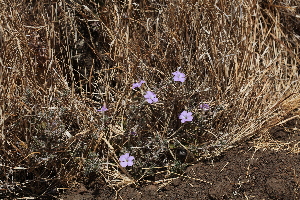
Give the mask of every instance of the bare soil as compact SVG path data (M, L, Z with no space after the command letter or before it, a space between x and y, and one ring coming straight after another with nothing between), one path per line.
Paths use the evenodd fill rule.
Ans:
M65 200L94 199L100 200L109 199L212 199L281 199L283 200L300 199L300 155L294 152L298 147L300 136L299 126L300 121L295 120L288 122L285 127L278 126L271 129L270 134L271 138L279 148L260 148L253 142L249 141L231 149L220 156L209 160L205 160L187 168L182 177L175 178L171 181L164 181L157 185L157 182L132 185L125 187L117 192L110 188L94 181L84 184L80 184L76 187L60 197Z

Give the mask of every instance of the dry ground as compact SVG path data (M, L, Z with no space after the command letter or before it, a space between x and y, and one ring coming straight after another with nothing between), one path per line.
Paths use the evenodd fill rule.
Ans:
M225 152L220 156L207 160L202 161L192 166L188 167L182 177L165 179L161 182L158 180L163 177L154 177L152 182L128 186L117 192L100 183L98 178L80 184L76 187L60 197L65 200L94 199L104 200L108 199L180 199L184 200L191 199L260 199L289 200L300 198L300 189L299 185L300 181L300 158L298 145L300 140L300 120L293 120L284 126L273 127L270 132L273 140L265 143L249 141L242 144ZM273 148L268 148L273 145Z

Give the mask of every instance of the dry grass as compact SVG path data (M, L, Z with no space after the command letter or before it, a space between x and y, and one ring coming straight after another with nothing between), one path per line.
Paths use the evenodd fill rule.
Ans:
M175 173L181 173L185 166L206 157L214 156L235 145L255 135L266 136L269 128L285 120L290 113L300 107L299 87L299 2L291 0L269 1L178 1L125 1L88 3L83 1L25 1L0 2L1 12L0 29L1 135L1 190L8 194L42 195L61 187L67 187L75 181L87 177L92 173L97 173L112 187L135 183L154 174L160 168L165 166ZM135 165L129 170L119 166L118 157L127 152L135 156ZM185 109L194 112L194 122L181 124L177 116ZM155 92L160 102L151 105L145 102L143 95L148 90ZM172 81L172 74L178 68L188 76L184 84ZM210 112L202 113L198 107L203 101L213 106ZM132 83L145 79L146 83L141 89L131 90ZM104 103L110 109L103 114L97 111Z

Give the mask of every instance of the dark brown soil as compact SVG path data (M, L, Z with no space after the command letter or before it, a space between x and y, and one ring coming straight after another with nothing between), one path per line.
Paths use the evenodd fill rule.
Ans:
M220 156L210 160L203 161L187 168L184 177L176 178L170 182L165 181L164 184L151 183L127 186L116 193L116 191L100 184L86 185L81 184L78 189L73 189L60 198L73 200L86 199L139 199L223 199L283 199L289 200L296 199L300 199L300 157L297 153L300 133L297 120L289 123L289 129L281 127L275 127L270 132L271 137L277 140L278 147L285 146L285 148L277 151L266 148L256 148L252 142L245 143L237 147L231 149ZM292 147L295 153L292 153L292 149L287 147Z

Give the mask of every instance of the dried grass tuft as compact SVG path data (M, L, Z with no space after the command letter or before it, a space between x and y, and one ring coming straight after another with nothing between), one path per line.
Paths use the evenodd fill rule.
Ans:
M88 3L84 1L22 1L1 2L0 37L0 92L1 160L1 190L3 195L16 196L20 193L37 197L49 194L59 188L68 187L76 180L84 179L94 173L99 174L109 186L117 188L146 179L152 180L154 174L160 173L162 167L167 166L169 173L161 177L167 179L170 174L181 174L187 165L208 157L217 155L229 148L257 135L265 137L271 127L286 122L299 106L299 22L299 1L283 0L274 2L253 0L249 1L146 1L97 1ZM127 152L135 156L135 165L131 168L122 168L119 164L118 157ZM181 125L178 116L184 109L194 112L194 122ZM160 101L156 104L150 105L145 103L143 95L148 89L156 93ZM173 82L171 73L178 69L185 73L188 79L181 85ZM212 108L208 113L200 112L199 103L209 103ZM132 84L144 79L147 83L137 90L131 90ZM97 112L104 104L109 108L105 113Z

